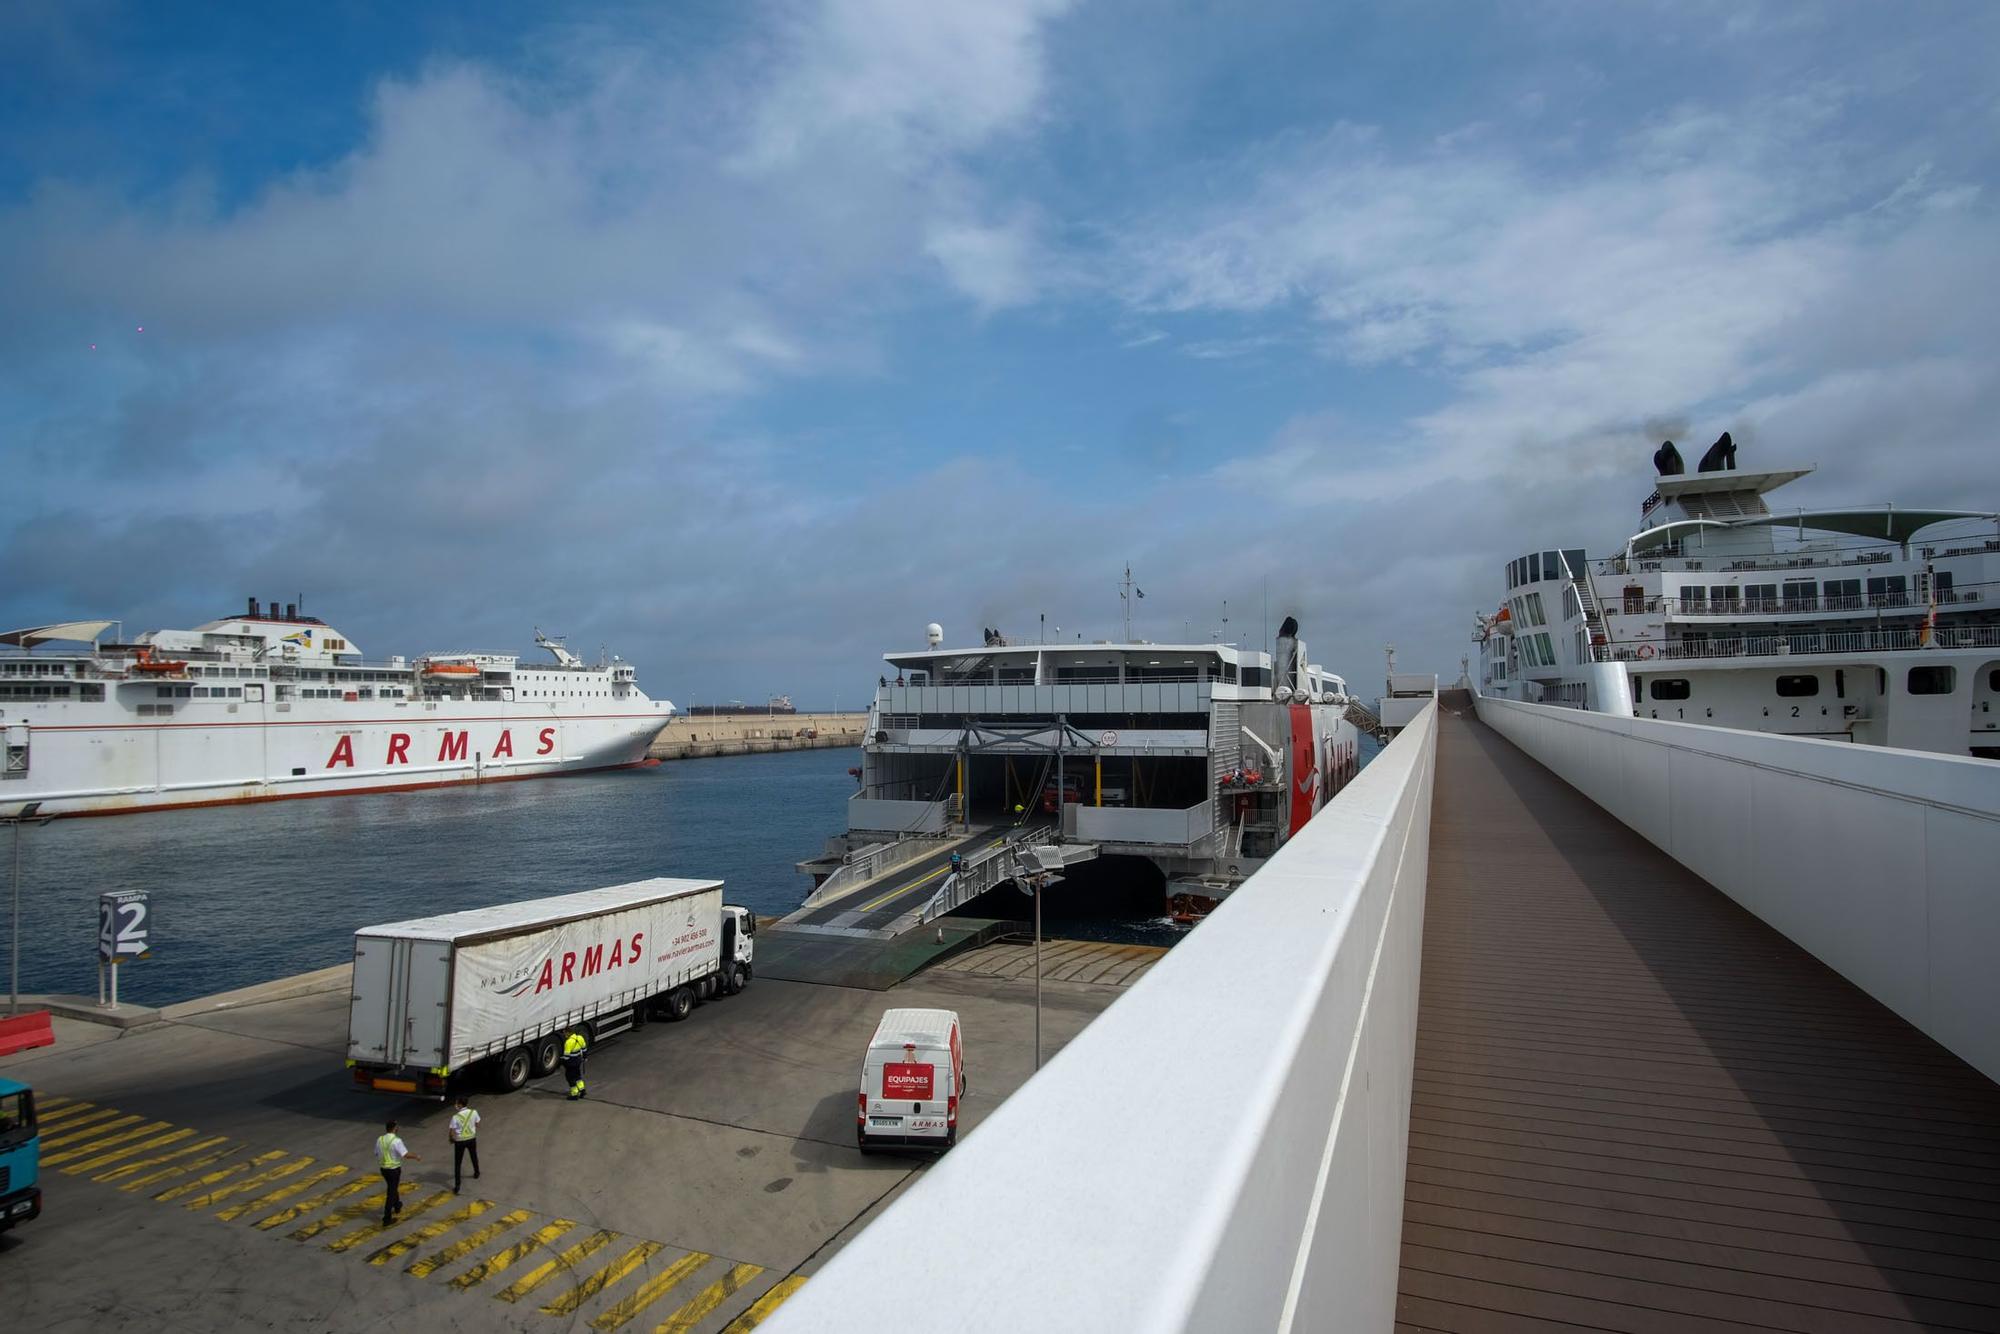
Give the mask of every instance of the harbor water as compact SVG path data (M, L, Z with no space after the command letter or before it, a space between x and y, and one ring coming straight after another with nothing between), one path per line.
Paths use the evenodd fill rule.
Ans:
M23 992L94 994L98 894L141 889L150 894L153 957L121 966L121 1000L163 1005L345 962L357 927L663 875L723 879L729 900L766 916L796 909L811 884L794 866L842 829L856 751L840 749L703 759L625 771L404 793L348 796L101 818L65 819L21 830L21 985ZM1162 919L1050 918L1048 933L1167 944L1186 930ZM0 830L0 867L11 876L13 830ZM1363 737L1363 763L1378 748Z

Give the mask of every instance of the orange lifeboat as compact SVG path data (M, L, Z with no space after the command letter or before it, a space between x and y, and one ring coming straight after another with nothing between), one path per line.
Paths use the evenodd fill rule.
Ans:
M132 667L137 672L151 674L171 674L184 673L188 665L187 660L171 660L155 659L150 646L142 646L137 649Z
M464 663L437 662L426 664L424 671L425 675L434 678L449 680L468 680L477 679L481 674L481 670L477 665Z

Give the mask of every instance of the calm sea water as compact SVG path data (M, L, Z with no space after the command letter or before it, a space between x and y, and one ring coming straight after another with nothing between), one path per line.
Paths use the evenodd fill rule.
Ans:
M22 831L22 991L95 994L97 897L102 891L144 889L152 896L153 958L123 966L120 998L157 1006L345 962L359 926L666 875L723 879L729 900L765 915L791 912L811 886L793 864L820 851L827 836L842 830L858 751L839 749L673 762L649 769L412 793L355 796L93 819L65 819ZM1169 944L1186 930L1165 920L1051 919L1049 933ZM11 831L0 829L0 895L11 884ZM1379 749L1364 736L1363 764Z

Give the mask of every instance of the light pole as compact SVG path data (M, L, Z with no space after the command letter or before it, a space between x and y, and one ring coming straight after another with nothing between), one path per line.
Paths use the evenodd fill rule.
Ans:
M42 817L37 815L41 801L25 803L15 815L5 820L14 827L13 852L12 906L10 933L11 964L9 1015L19 1014L19 946L20 940L21 828L26 823L44 824L54 817Z
M1052 848L1039 848L1032 851L1037 865L1041 867L1040 873L1023 876L1016 886L1034 901L1033 933L1035 974L1035 1070L1040 1070L1042 1054L1042 895L1046 889L1064 878L1054 871L1062 865L1060 850Z

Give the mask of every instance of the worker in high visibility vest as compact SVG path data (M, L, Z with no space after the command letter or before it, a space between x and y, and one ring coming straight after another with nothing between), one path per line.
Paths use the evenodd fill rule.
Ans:
M573 1031L566 1037L563 1047L562 1059L566 1078L570 1085L569 1100L577 1100L585 1097L584 1062L588 1052L588 1044L581 1031Z
M386 1190L382 1226L389 1227L402 1209L400 1198L400 1180L402 1165L405 1160L421 1161L420 1155L410 1152L404 1142L397 1134L397 1122L392 1119L385 1122L385 1132L376 1140L376 1152L380 1171L385 1183Z
M481 1175L477 1146L477 1134L481 1114L469 1107L467 1097L460 1095L455 1098L455 1110L448 1122L448 1130L453 1150L454 1194L460 1193L463 1161L469 1154L476 1179Z

